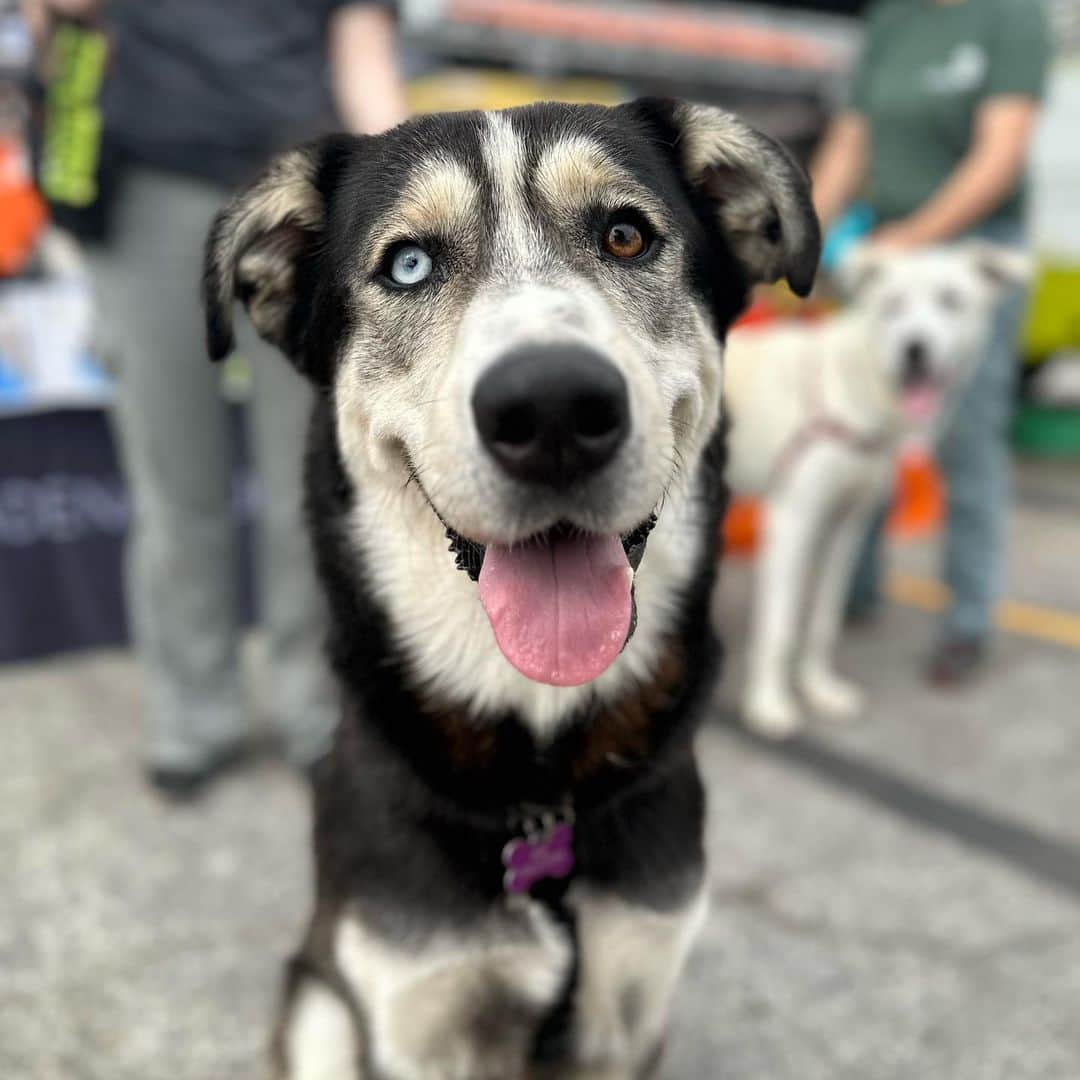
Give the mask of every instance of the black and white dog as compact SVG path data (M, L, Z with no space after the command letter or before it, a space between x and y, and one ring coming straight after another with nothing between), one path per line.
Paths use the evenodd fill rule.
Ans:
M659 1055L672 988L704 911L703 797L691 740L714 670L708 611L723 494L721 400L723 338L754 282L785 276L804 295L815 274L820 240L804 176L780 146L720 110L671 101L643 100L616 108L544 104L505 112L424 116L376 138L331 137L285 155L220 214L209 239L205 285L211 355L230 352L233 300L320 390L310 435L306 480L316 557L332 610L331 655L345 698L337 745L316 783L317 906L308 936L291 969L275 1054L280 1075L294 1080L644 1076Z

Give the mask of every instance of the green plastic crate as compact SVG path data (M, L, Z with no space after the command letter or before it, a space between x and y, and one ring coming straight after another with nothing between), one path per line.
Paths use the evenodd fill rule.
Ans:
M1020 407L1014 420L1013 439L1016 448L1028 454L1046 457L1080 459L1080 409L1044 406L1027 403Z

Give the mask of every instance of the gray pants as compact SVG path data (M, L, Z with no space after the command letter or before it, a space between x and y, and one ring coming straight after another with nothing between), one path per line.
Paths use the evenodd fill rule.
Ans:
M220 390L221 369L206 360L199 292L203 244L211 219L228 194L214 184L141 169L124 178L109 248L91 260L106 350L113 354L117 375L115 418L135 509L127 565L128 608L148 688L149 759L152 765L196 770L248 735L248 713L241 670L228 418ZM269 655L260 695L291 759L306 764L326 749L336 717L335 692L322 655L326 621L302 521L301 460L312 391L278 354L257 339L245 322L239 329L239 348L251 362L253 385L248 424L263 497L257 540L257 584Z

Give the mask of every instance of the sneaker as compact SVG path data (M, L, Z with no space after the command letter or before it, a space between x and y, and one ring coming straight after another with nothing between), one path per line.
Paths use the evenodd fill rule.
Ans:
M843 623L845 628L853 630L864 630L872 628L879 622L882 612L882 604L878 598L849 600L845 610Z
M168 766L149 766L146 773L148 783L155 792L172 803L189 803L198 799L213 782L229 772L236 770L251 760L254 755L254 749L246 740L219 752L210 762L199 769L193 770Z
M941 688L952 688L962 686L970 682L981 672L987 661L988 649L985 637L946 637L937 647L927 663L926 678L931 685Z

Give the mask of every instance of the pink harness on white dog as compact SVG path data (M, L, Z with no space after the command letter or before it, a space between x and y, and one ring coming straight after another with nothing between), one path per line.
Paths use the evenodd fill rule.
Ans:
M810 420L794 433L782 450L770 474L766 487L766 492L771 492L781 483L805 452L818 442L831 441L843 444L859 455L870 456L880 453L888 447L888 436L880 435L873 437L865 435L842 420L829 416L824 403L824 392L820 380L815 379L808 388L808 395L813 401Z

